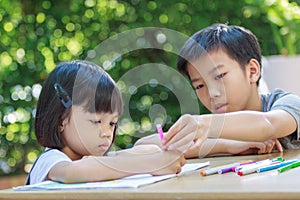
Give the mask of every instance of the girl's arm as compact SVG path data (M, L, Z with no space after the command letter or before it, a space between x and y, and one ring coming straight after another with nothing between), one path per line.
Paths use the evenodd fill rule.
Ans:
M297 128L296 120L287 112L283 110L274 110L269 112L247 111L240 111L223 114L193 115L183 115L169 130L165 136L165 140L164 144L167 149L177 149L191 142L191 137L194 141L196 139L202 142L208 137L220 138L245 141L252 141L261 142L286 136L294 132Z
M146 143L142 145L137 145L131 148L127 149L120 150L118 151L110 152L109 151L108 156L132 156L133 154L137 154L142 155L155 153L162 152L162 150L160 146L155 143L153 143L149 142L151 143Z
M61 162L55 165L50 171L48 175L48 179L61 182L68 183L87 182L108 180L121 178L127 176L137 174L146 173L150 173L154 175L170 174L179 173L182 167L185 163L183 155L175 151L169 151L165 152L161 152L149 154L132 154L132 156L124 156L120 155L109 157L105 156L99 157L90 156L86 158L71 162Z

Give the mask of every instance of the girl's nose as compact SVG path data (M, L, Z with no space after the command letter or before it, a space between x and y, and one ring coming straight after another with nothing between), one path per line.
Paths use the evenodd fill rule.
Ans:
M113 131L112 127L108 125L109 126L102 126L100 127L100 131L99 136L102 137L111 137L113 133Z
M107 131L105 131L99 134L101 135L99 136L104 137L110 137L111 135L112 134Z

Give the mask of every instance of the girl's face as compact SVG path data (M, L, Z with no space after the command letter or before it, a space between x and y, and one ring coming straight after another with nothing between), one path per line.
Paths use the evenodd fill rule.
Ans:
M110 147L112 143L113 137L113 133L117 123L118 119L118 113L93 113L85 112L81 106L74 105L72 108L71 115L63 121L62 132L64 140L66 147L62 150L73 160L79 159L85 156L92 155L97 156L101 156L105 154Z
M240 67L239 63L231 58L222 50L211 52L195 61L187 64L187 70L194 88L196 89L197 95L203 105L213 113L221 113L245 110L257 110L259 104L257 96L257 88L256 83L258 76L256 79L256 61L251 60L245 67L245 71Z

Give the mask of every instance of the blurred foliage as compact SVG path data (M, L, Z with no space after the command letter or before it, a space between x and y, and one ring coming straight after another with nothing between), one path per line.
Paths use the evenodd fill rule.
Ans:
M147 27L158 27L172 29L190 36L195 32L202 28L218 22L244 26L255 33L261 44L263 55L281 54L292 55L300 53L300 1L276 0L192 0L186 1L174 0L154 1L132 0L128 1L104 0L39 0L0 0L0 175L7 174L24 173L39 154L42 149L36 142L32 126L35 113L35 107L43 82L48 74L60 60L85 59L89 51L108 38L122 32L136 28ZM127 148L137 139L133 132L138 132L145 135L155 131L155 127L152 126L149 111L153 105L161 105L167 113L167 117L164 129L169 128L181 114L177 99L169 88L150 83L135 89L130 100L130 112L134 114L134 122L127 123L125 118L116 143L116 148ZM148 63L161 63L175 68L177 55L169 52L155 49L142 49L122 55L111 69L107 70L117 82L129 69ZM199 105L201 113L207 112Z

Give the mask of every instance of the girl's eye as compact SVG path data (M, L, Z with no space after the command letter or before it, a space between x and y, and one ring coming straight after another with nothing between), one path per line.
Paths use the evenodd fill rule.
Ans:
M217 75L215 78L215 80L218 80L222 78L227 74L225 73L224 73Z
M201 85L198 85L194 88L196 89L200 89L204 87L204 84L199 84Z
M110 124L109 122L110 126L117 126L119 124L116 122L110 122Z

